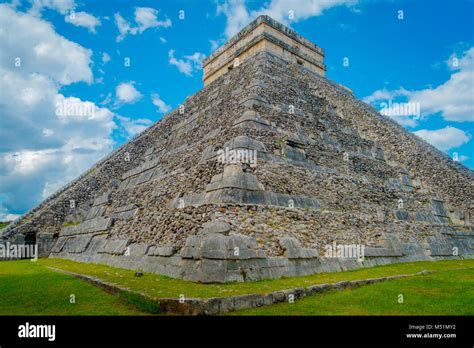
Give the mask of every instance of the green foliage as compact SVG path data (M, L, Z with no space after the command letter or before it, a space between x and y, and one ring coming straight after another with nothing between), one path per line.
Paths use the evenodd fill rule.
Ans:
M285 137L277 139L275 143L277 144L279 148L282 148L284 144L285 146L287 139L288 138Z
M417 202L423 207L425 207L429 205L430 203L430 201L426 199L424 199Z

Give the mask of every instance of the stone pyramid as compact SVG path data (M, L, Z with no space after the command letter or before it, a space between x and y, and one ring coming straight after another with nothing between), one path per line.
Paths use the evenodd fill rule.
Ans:
M96 164L89 170L3 230L3 242L38 243L42 255L147 271L203 283L245 281L351 269L395 262L474 257L474 235L470 218L474 216L473 195L474 172L461 165L356 98L349 89L325 78L324 51L295 32L266 16L260 16L203 62L205 87L185 100L177 109ZM364 258L327 254L331 247L364 245Z

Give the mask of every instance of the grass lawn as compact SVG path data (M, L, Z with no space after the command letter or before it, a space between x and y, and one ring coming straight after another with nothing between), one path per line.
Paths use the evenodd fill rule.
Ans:
M465 270L458 270L442 271L428 275L373 284L358 288L341 291L334 291L304 298L293 303L285 303L254 309L248 309L230 313L229 315L259 316L270 315L451 315L455 316L464 315L474 315L474 268ZM403 295L403 303L398 302L399 294Z
M418 262L397 264L337 273L324 273L307 276L245 283L215 284L199 284L145 272L142 277L134 277L135 271L94 264L82 263L60 259L40 259L36 263L28 260L0 262L0 315L140 315L158 312L156 308L150 308L150 304L141 302L139 298L122 295L118 296L107 294L102 290L72 276L50 270L48 266L95 277L148 295L155 298L184 296L205 298L269 292L279 290L347 280L363 279L393 275L415 273L422 270L439 271L430 275L375 284L351 290L321 294L297 301L293 304L281 304L254 310L245 310L234 314L251 315L319 315L382 314L386 315L409 314L450 314L455 315L474 314L474 260L458 260L431 262ZM403 294L405 303L399 305L397 301L399 294ZM69 303L71 293L76 296L76 304ZM461 268L471 268L468 270L458 270Z
M325 283L333 283L344 280L351 280L373 278L394 275L415 273L424 270L432 271L474 267L474 260L456 260L432 262L422 262L402 263L352 271L331 273L323 273L300 277L295 277L272 280L266 280L254 282L219 284L199 284L155 274L146 273L141 277L134 277L135 271L116 268L104 265L80 263L62 259L41 259L38 261L41 265L50 266L77 273L93 276L138 292L142 292L154 298L169 297L178 297L182 294L187 298L195 297L203 298L231 296L255 293L263 294L278 290L302 287Z
M126 299L106 293L100 289L73 277L49 270L40 263L26 260L0 262L0 315L143 315L144 313L128 303ZM71 295L75 295L75 304L70 303Z

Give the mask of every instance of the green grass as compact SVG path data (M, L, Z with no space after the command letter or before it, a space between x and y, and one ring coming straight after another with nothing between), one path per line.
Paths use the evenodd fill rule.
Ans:
M432 271L474 267L474 260L456 260L432 262L422 262L402 263L371 268L361 269L347 272L323 273L300 277L296 277L273 280L266 280L254 282L219 284L199 284L155 274L146 273L141 277L134 277L135 271L122 269L103 265L80 263L62 259L40 259L40 264L54 267L73 272L93 276L104 280L156 298L167 297L179 297L181 294L188 298L193 297L205 298L231 296L255 293L263 294L279 290L325 283L333 283L344 280L351 280L373 278L393 275L414 273L424 270Z
M449 315L474 314L474 260L458 260L431 262L418 262L397 264L337 273L324 273L307 276L243 283L217 284L199 284L144 272L143 277L134 277L135 271L94 264L82 263L60 259L41 259L34 263L28 260L0 262L0 315L138 315L159 313L156 305L134 294L109 295L102 290L72 276L48 269L48 266L86 275L93 276L154 298L183 296L206 298L268 292L323 283L332 283L344 280L362 279L418 272L422 270L440 271L429 275L374 284L351 290L320 294L297 301L293 304L283 304L235 313L245 315L352 315L442 314ZM405 303L399 305L397 301L399 293L405 295ZM76 304L69 303L71 293L76 296ZM472 268L469 270L458 270L461 268Z
M293 303L282 303L275 305L253 309L243 310L228 314L233 315L255 316L282 315L417 315L474 315L474 268L465 270L458 270L442 271L428 275L373 284L358 288L319 294L298 300ZM398 302L400 293L403 297L403 303Z
M9 222L0 222L0 230L6 227L11 223Z
M111 295L96 287L71 276L49 270L38 262L33 262L29 260L22 260L18 261L0 261L0 315L141 315L146 314L131 304L129 300L118 296ZM75 303L70 303L71 295L75 295Z

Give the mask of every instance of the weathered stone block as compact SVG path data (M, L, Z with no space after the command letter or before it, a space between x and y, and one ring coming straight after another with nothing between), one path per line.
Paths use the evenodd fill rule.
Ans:
M133 243L135 244L130 244L128 248L129 248L129 255L132 256L143 256L147 254L150 246L149 244L141 243Z
M442 217L448 217L447 213L444 206L443 201L435 199L434 198L431 202L431 205L435 215Z
M94 203L93 201L93 206L97 206L107 204L109 203L109 198L110 194L111 193L107 192L95 198Z
M113 222L113 218L106 218L98 217L93 219L87 220L78 225L68 226L64 227L61 232L61 235L69 235L84 234L97 232L106 231L109 229Z
M247 308L252 308L256 300L256 295L250 294L251 295L246 295L238 296L234 297L234 310L246 309Z
M104 253L116 255L122 255L125 253L127 246L129 242L129 239L110 239L106 241L106 242L99 252L100 253Z
M409 213L407 211L399 210L394 210L393 212L396 219L399 220L404 221L408 221L409 219Z
M229 234L227 233L231 230L231 226L229 224L222 221L210 221L208 222L203 224L201 232L200 231L201 234L214 233Z
M158 256L167 257L174 255L176 252L176 248L173 246L151 246L148 251L148 255L154 256Z
M115 208L112 214L112 218L117 219L122 219L124 220L132 218L138 213L138 207L134 204L130 204L128 205L122 206Z

